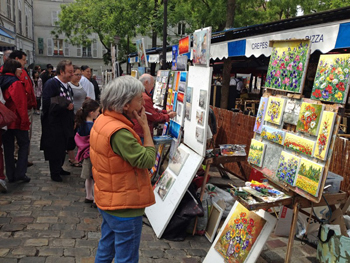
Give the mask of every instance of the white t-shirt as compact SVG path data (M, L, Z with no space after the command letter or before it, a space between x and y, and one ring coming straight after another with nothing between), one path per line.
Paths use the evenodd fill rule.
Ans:
M96 96L95 98L95 93L93 84L84 76L82 76L80 82L79 82L87 94L87 98L88 97L92 99L95 100Z

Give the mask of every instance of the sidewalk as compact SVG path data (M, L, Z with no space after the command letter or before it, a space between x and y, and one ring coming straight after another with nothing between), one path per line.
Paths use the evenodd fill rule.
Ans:
M81 168L72 167L67 165L65 169L71 172L71 176L65 176L62 183L53 182L50 178L48 164L44 160L43 153L39 151L40 133L41 129L39 116L34 115L33 137L31 143L31 154L30 159L35 164L28 169L27 175L32 178L30 183L18 183L8 184L8 194L0 194L0 263L93 263L100 235L101 217L96 209L85 203L84 182L80 177ZM184 242L173 242L162 239L157 239L152 229L144 224L142 234L140 253L140 263L193 263L202 262L212 244L203 236L188 236ZM283 263L288 239L277 237L272 234L266 244L258 262L263 263L268 262ZM293 257L292 261L297 263L316 262L316 250L308 245L304 245L299 241L295 240L293 250Z

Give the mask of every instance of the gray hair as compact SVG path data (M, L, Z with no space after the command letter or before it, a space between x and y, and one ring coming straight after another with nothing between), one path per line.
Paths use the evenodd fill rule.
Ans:
M101 99L100 99L103 111L107 110L114 111L119 113L123 113L123 107L128 103L136 96L144 91L144 86L140 81L133 77L126 75L127 76L122 76L114 79L108 83L102 92Z
M150 74L144 74L142 75L141 75L139 79L142 83L143 84L145 84L146 80L147 81L150 83L153 78Z

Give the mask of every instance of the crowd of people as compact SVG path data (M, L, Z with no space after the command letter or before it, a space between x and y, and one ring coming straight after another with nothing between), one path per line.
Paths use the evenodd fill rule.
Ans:
M7 192L6 177L8 184L19 181L28 183L31 179L26 174L28 166L33 165L28 160L30 149L32 114L40 114L42 131L40 148L49 164L50 176L54 182L63 182L62 176L71 174L62 168L67 154L70 165L81 168L81 178L85 180L86 197L84 202L93 204L102 215L101 237L96 256L95 262L111 262L114 257L116 262L137 262L142 228L142 216L146 207L154 204L155 200L149 171L155 164L156 153L152 136L155 123L168 121L176 115L173 111L161 111L153 107L152 98L154 79L151 75L145 74L138 80L130 76L121 76L111 81L105 86L101 95L97 82L91 76L91 69L84 65L80 67L74 65L68 59L59 62L54 73L54 67L49 63L43 72L39 66L35 66L30 78L26 68L26 54L22 51L4 51L4 63L0 70L0 101L17 116L16 120L1 129L0 138L0 192ZM4 163L5 159L6 175L4 173ZM5 158L1 148L3 144Z

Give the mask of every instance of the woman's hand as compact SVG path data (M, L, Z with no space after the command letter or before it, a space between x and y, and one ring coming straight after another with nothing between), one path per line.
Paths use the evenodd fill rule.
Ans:
M147 118L145 111L145 109L143 106L139 115L135 109L133 112L133 113L135 117L135 118L143 129L145 128L148 129L148 125Z

